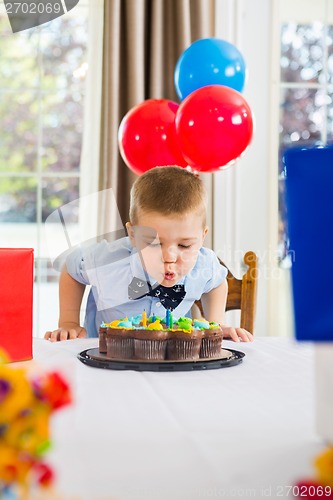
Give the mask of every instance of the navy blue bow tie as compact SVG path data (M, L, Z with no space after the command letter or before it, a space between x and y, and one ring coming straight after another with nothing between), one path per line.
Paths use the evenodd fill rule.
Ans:
M184 285L178 284L171 287L167 287L160 285L153 288L149 282L139 279L141 278L134 277L129 285L128 290L128 297L133 300L141 298L147 296L157 297L163 306L167 309L174 310L181 302L185 298L186 293Z

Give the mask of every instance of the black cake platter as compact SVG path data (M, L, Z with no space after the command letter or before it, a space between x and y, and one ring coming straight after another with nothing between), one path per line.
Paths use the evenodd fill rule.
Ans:
M83 363L92 367L115 370L153 371L158 372L185 371L190 371L216 369L234 366L241 363L245 354L242 352L230 349L221 349L221 355L217 357L207 359L201 358L197 360L146 360L124 359L109 359L106 354L100 353L98 348L92 348L83 351L78 354L78 359Z

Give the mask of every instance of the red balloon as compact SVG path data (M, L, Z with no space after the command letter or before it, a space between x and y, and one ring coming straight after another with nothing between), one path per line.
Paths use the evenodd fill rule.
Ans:
M124 117L120 125L118 135L120 152L127 166L135 173L139 175L152 168L158 166L176 165L184 167L187 165L180 151L175 128L175 116L179 106L178 104L172 101L164 99L151 99L143 102L130 110Z
M252 138L253 132L253 121L250 107L242 95L232 88L220 85L211 85L197 89L186 97L179 107L176 116L176 129L180 148L183 156L190 166L201 172L214 172L230 166L244 153Z

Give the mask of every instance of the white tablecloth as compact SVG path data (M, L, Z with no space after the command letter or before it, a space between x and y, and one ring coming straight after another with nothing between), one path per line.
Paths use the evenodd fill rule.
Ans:
M59 369L71 384L74 398L71 406L56 413L52 419L53 449L48 458L55 468L58 477L57 490L62 492L64 500L70 495L77 500L191 500L211 498L289 498L287 487L299 479L313 474L313 457L325 446L315 432L314 411L314 374L312 345L281 338L258 338L252 343L240 343L224 342L224 346L247 353L242 363L232 367L207 371L162 373L106 370L89 367L81 363L75 356L82 350L97 346L97 340L77 340L53 343L39 339L34 340L34 362L40 369Z

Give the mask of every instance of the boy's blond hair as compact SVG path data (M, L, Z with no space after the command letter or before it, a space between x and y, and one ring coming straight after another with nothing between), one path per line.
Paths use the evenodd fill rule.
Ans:
M138 222L138 211L141 210L145 212L156 212L162 215L185 215L191 212L196 211L203 216L203 224L205 227L206 221L206 190L201 180L195 175L182 167L174 166L165 166L161 167L156 167L146 172L135 181L132 187L130 195L130 208L129 215L131 223L135 226Z

